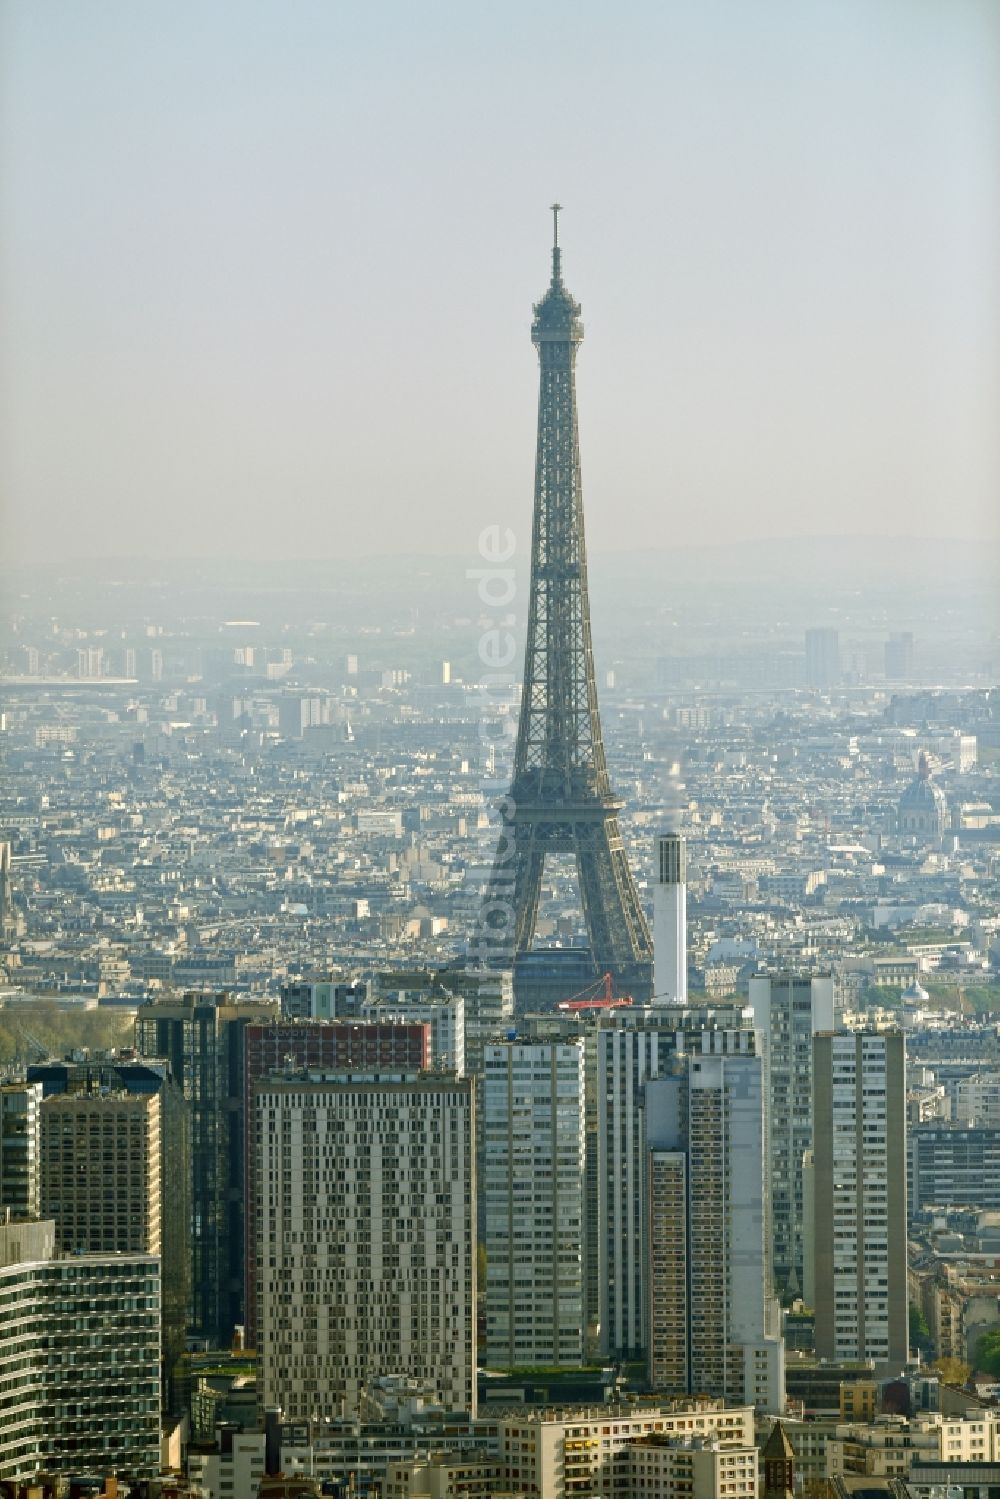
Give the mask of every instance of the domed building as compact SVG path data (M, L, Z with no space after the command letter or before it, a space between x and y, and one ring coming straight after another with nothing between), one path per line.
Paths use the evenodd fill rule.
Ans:
M897 827L900 834L925 839L939 838L945 830L948 822L948 809L944 792L933 780L926 754L921 750L916 777L904 791L898 804Z
M930 998L929 992L920 984L919 979L914 978L910 985L901 992L901 1001L904 1006L919 1008L927 1004Z

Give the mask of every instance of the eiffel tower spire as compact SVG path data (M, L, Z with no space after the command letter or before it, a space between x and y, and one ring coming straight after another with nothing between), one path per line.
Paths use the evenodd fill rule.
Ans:
M520 1001L562 997L558 978L540 988L522 979L535 931L542 872L547 852L575 853L584 917L590 940L589 976L610 972L617 985L643 1001L651 992L651 940L618 825L619 802L613 795L607 770L598 705L590 621L575 383L575 358L584 333L579 307L563 283L558 230L559 204L553 205L552 273L548 289L534 308L531 336L539 355L540 373L530 599L522 698L511 789L484 912L486 942L507 947L515 961L515 989Z

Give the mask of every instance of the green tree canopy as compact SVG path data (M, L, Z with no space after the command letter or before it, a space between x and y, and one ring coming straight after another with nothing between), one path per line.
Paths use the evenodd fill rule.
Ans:
M975 1353L976 1369L988 1373L995 1379L1000 1379L1000 1327L982 1335L977 1342Z
M930 1329L925 1316L919 1304L911 1301L909 1305L909 1340L911 1349L918 1349L922 1353L926 1353L930 1348L932 1344Z

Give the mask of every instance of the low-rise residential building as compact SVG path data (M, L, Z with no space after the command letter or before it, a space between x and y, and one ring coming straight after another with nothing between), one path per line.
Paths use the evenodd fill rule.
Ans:
M656 1434L641 1438L629 1445L629 1499L728 1499L758 1499L758 1452L756 1446L733 1446L717 1439L698 1436L675 1437Z
M263 1431L238 1431L229 1426L221 1426L210 1441L192 1443L187 1452L187 1476L191 1485L207 1499L235 1499L256 1494L265 1470L265 1435Z
M630 1482L632 1444L644 1438L690 1442L697 1440L717 1442L720 1450L742 1455L755 1444L752 1406L728 1407L720 1400L675 1401L641 1408L607 1406L581 1409L526 1409L497 1417L497 1440L505 1487L539 1499L568 1499L574 1495L620 1493Z
M505 1485L502 1463L494 1456L482 1454L472 1451L430 1454L409 1462L389 1463L383 1488L384 1499L501 1499L516 1499Z

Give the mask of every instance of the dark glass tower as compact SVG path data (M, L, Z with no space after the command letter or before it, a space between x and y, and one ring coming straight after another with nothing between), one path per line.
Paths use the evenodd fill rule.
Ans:
M599 715L590 622L575 382L575 359L583 336L580 309L562 281L556 204L551 283L535 309L531 337L539 353L540 375L530 601L522 697L513 778L484 911L481 950L488 962L515 961L515 995L520 1006L559 999L610 971L618 988L643 1001L652 993L652 948L648 926L627 860L618 823L619 803L610 786ZM544 861L549 852L574 852L590 949L565 963L531 953Z

